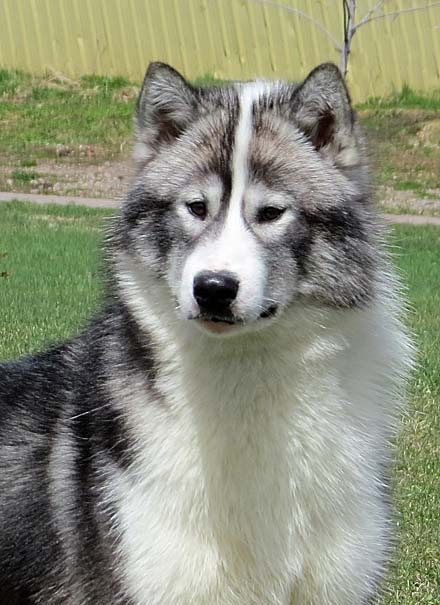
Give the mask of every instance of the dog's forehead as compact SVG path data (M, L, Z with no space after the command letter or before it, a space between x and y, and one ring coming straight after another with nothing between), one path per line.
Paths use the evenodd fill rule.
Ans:
M296 173L302 179L309 168L315 172L317 157L302 133L289 118L286 107L293 88L282 83L256 82L238 83L232 87L210 91L206 114L196 127L196 133L192 132L188 133L188 143L197 168L202 175L211 174L218 175L222 181L224 190L229 193L237 181L259 183L275 189L289 189Z
M151 183L157 174L156 187L166 196L176 197L206 194L206 184L216 183L216 200L219 196L227 206L235 185L235 194L239 185L241 200L250 186L257 184L276 192L298 192L297 199L310 198L311 182L315 190L326 188L325 166L304 135L290 118L285 107L290 93L280 85L264 82L254 82L209 91L204 114L181 138L174 146L158 158L158 169L151 166L145 176Z
M246 151L247 157L252 152L251 143L255 140L261 140L261 147L264 146L263 139L274 136L274 132L264 128L263 114L275 113L274 105L266 100L268 96L276 93L276 88L272 88L270 84L265 82L250 82L240 83L224 88L207 89L204 93L206 97L203 102L205 110L194 131L188 133L187 143L191 146L191 152L197 159L197 164L205 170L216 172L221 174L226 171L230 173L233 167L233 158L238 152L242 154Z

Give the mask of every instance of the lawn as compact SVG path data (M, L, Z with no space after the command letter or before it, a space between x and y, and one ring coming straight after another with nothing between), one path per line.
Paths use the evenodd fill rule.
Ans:
M0 203L0 357L15 357L39 348L46 342L62 338L74 332L89 315L99 294L99 272L98 253L99 243L102 237L102 228L111 212L72 206L41 205L21 203Z
M139 89L122 77L85 76L78 81L57 77L35 77L17 70L0 69L0 121L2 125L2 136L0 140L0 156L14 161L17 167L35 167L40 160L55 158L78 161L110 159L119 154L121 149L131 137L134 102ZM87 153L93 147L93 154Z
M387 595L380 605L439 605L440 595L440 410L440 228L399 226L395 228L392 243L397 263L408 287L410 306L408 321L415 334L420 348L419 365L410 387L411 406L399 444L399 454L395 475L395 492L400 513L397 519L400 535L400 547L387 584ZM100 291L99 280L99 248L103 229L111 212L72 207L41 206L18 203L0 204L0 305L0 358L8 358L34 351L48 342L74 334L96 306Z

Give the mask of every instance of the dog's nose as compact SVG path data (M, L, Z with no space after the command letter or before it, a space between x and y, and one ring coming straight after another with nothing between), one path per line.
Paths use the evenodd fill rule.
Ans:
M239 287L239 281L232 273L207 271L197 274L194 279L193 288L194 297L199 305L201 311L220 315L229 312L231 306L237 295Z

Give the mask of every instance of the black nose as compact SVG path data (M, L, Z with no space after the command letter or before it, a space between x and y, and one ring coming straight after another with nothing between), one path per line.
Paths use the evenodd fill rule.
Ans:
M239 281L232 273L207 271L197 274L194 279L193 288L194 296L202 312L221 315L229 312L231 306L237 295L239 287Z

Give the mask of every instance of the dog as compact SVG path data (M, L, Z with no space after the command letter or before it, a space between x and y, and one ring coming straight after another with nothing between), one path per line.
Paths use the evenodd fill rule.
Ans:
M105 294L101 309L79 336L34 356L0 365L0 603L11 605L362 605L375 602L390 553L392 526L388 476L413 347L402 322L401 290L386 252L383 226L372 204L368 154L344 81L334 64L319 65L300 84L260 81L232 83L225 86L195 87L167 64L150 64L137 102L133 184L105 240Z

